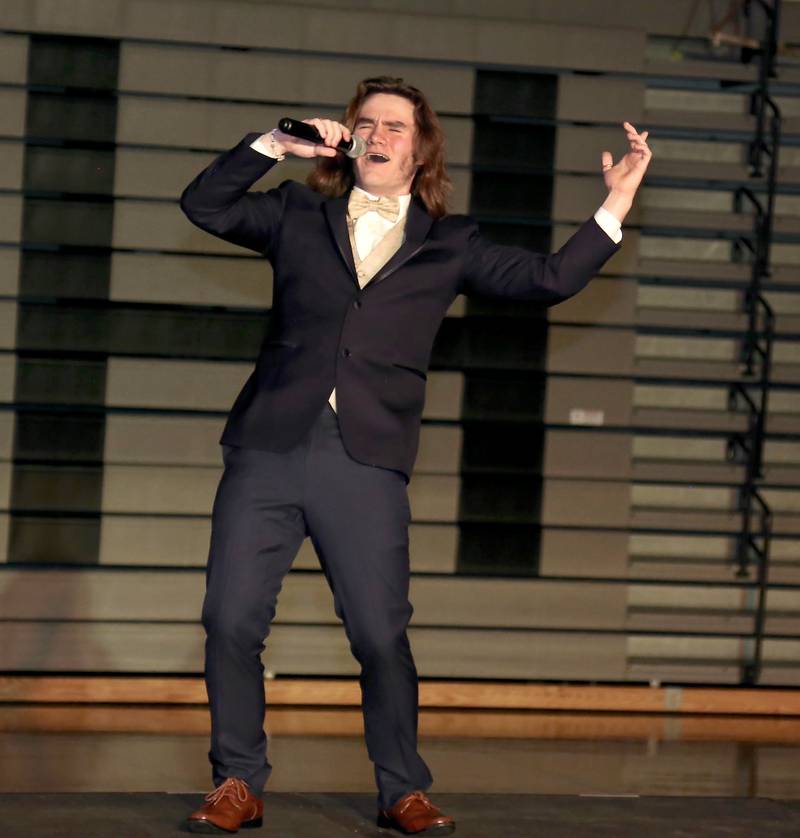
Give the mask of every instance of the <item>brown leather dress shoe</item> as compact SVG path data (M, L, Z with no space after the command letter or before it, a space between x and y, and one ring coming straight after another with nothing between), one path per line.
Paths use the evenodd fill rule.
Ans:
M435 807L424 792L416 791L410 793L399 800L390 809L379 812L378 821L378 827L390 828L398 830L405 834L416 834L423 833L438 836L451 835L455 830L455 821L450 817L445 815Z
M188 818L188 828L190 832L207 834L234 833L241 828L249 828L260 827L263 822L263 801L251 793L246 781L238 778L228 778L205 798L206 803Z

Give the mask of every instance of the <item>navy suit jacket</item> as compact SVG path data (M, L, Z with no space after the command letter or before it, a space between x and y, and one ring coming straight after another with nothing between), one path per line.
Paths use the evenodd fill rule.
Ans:
M404 243L363 290L359 288L346 222L347 197L330 199L297 182L287 181L264 193L247 190L277 162L249 147L258 134L254 132L216 159L182 192L181 207L190 220L205 231L264 255L272 264L274 279L272 317L253 372L234 403L222 437L223 444L281 452L291 449L306 436L335 386L342 438L349 455L362 463L397 470L410 478L417 451L427 372L433 341L442 320L458 293L523 300L553 305L579 292L618 248L592 217L584 223L556 254L546 255L492 243L480 235L475 221L464 215L449 215L435 221L417 198L409 206Z

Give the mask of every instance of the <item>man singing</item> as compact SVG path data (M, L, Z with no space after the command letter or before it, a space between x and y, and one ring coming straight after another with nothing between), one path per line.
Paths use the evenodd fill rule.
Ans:
M265 697L261 658L282 583L305 536L311 537L353 653L359 664L365 737L378 788L378 824L408 834L451 834L456 824L425 796L433 778L417 749L418 678L406 631L410 619L407 486L417 451L428 363L435 335L454 298L460 293L555 304L579 292L619 247L621 225L650 160L647 135L624 123L630 150L615 166L608 151L600 160L609 197L556 254L543 255L486 241L471 218L446 213L448 187L440 123L423 94L400 79L381 77L361 81L341 123L325 119L305 120L319 131L319 144L274 131L250 134L201 173L182 194L181 207L191 221L208 232L264 255L273 267L274 294L269 328L253 371L236 400L221 438L225 469L215 498L203 622L207 634L205 674L212 719L210 758L216 788L188 821L193 832L231 832L263 822L262 790L270 772L264 732ZM305 186L289 180L263 194L246 190L288 154L319 159ZM366 142L366 153L353 161L334 149L354 133Z

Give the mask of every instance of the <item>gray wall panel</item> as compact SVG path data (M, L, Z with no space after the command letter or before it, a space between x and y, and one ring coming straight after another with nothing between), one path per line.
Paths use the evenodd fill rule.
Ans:
M9 526L9 515L4 513L0 513L0 563L5 563L8 559L8 548Z
M263 0L258 3L229 3L218 12L212 2L122 3L109 7L98 0L84 3L84 17L76 18L71 9L39 0L7 0L0 22L11 29L88 33L114 37L126 36L181 41L220 42L260 47L268 45L298 49L319 49L319 43L311 37L340 19L355 28L371 15L389 19L390 25L409 18L408 4L400 1L369 3L344 1L336 4L341 10L337 19L334 9L316 9L320 26L310 30L302 25L312 10L302 7L322 5L307 1L291 6ZM429 7L438 18L444 8L447 19L468 21L478 29L486 18L504 18L523 31L532 28L529 22L532 18L552 24L580 25L589 29L617 26L625 30L648 30L659 34L706 37L706 19L702 16L692 17L693 4L686 0L679 0L668 7L645 5L627 0L610 7L573 0L555 5L541 0L521 3L516 0L503 0L488 7L482 0L455 0L443 6ZM784 15L787 34L799 32L800 15L792 3L787 3ZM388 37L395 31L390 26L381 31ZM387 54L386 43L382 40L375 43ZM616 45L616 51L625 54L625 45ZM551 36L551 41L560 42L559 38Z
M0 353L0 402L8 403L12 401L14 397L14 389L16 374L16 360L14 354Z
M555 373L575 372L621 376L631 374L634 355L635 332L623 329L610 329L596 330L563 326L555 326L550 328L548 335L548 349L547 364L548 372Z
M133 359L113 357L109 359L106 404L115 407L138 407L227 412L252 369L253 365L225 362L180 361ZM426 403L423 416L427 418L446 419L458 419L461 414L461 402L463 391L463 375L452 372L434 372L428 375Z
M228 102L215 102L151 98L143 96L122 96L119 103L117 137L118 143L167 146L198 149L205 148L220 151L230 148L251 131L270 131L286 113L286 107L241 104ZM470 159L472 130L471 120L459 117L442 117L442 126L448 141L448 160L452 163L468 163ZM319 108L315 116L336 119L340 118L341 108Z
M628 121L639 127L638 122L642 119L645 94L645 83L642 79L565 74L558 77L559 90L557 113L559 120L584 122L593 121L604 123Z
M20 253L18 249L2 248L0 251L0 295L16 296L18 290L20 263Z
M24 90L16 89L0 89L0 134L6 137L23 137L25 133L26 94Z
M605 279L595 278L586 288L570 299L548 310L548 318L551 323L574 323L630 326L636 323L637 284L629 280Z
M0 462L0 509L4 510L8 510L10 505L11 483L12 470L10 462Z
M27 77L28 47L29 38L25 35L1 34L0 39L0 82L11 84L24 84Z
M173 361L115 358L109 358L106 404L110 406L171 408L178 409L227 411L252 369L252 365L226 362Z
M106 425L104 461L108 464L211 466L218 467L221 463L219 440L224 424L223 417L150 416L119 414L113 414L108 417ZM421 431L416 473L432 473L455 474L459 470L462 432L460 427L425 425Z
M550 528L545 528L542 535L540 563L540 572L542 576L572 576L602 578L624 578L628 573L628 533L599 530L577 530Z
M552 216L554 221L580 224L593 215L597 208L602 205L607 196L608 192L601 176L597 174L600 168L600 153L590 174L559 174L554 178ZM563 154L558 161L558 171L580 169L580 161ZM634 206L624 220L626 227L639 224L639 208ZM612 153L616 163L625 149L617 136L615 142L607 147Z
M11 349L15 348L16 338L17 315L18 311L16 302L0 302L0 348L5 349Z
M21 198L13 195L0 195L0 242L9 243L17 243L21 240L23 203Z
M0 189L14 191L22 190L23 176L23 156L24 148L21 142L14 141L0 141Z
M104 515L101 521L99 564L164 567L205 567L210 539L210 508L207 515L193 517ZM457 540L457 529L450 525L412 524L409 532L412 572L451 573L455 571ZM306 538L293 565L295 569L319 569L319 563L310 541Z
M222 468L207 467L106 465L102 489L102 512L107 513L137 513L144 514L205 515L210 511ZM413 518L418 521L456 521L458 516L459 481L457 477L422 473L415 476L409 487Z
M171 304L267 308L272 304L272 269L267 261L254 255L250 258L233 257L229 258L207 259L201 256L135 253L114 253L112 257L109 296L111 300ZM246 254L242 249L238 249L239 254Z
M315 57L282 53L233 52L212 48L177 48L161 44L124 44L121 52L120 89L125 91L165 93L226 98L284 101L295 107L298 102L313 102L341 109L353 94L357 80L371 76L396 75L425 91L435 109L451 113L471 114L473 69L431 65L399 59L382 60L335 57ZM303 111L301 118L312 115Z
M631 504L631 488L627 482L596 481L560 479L549 479L545 482L541 519L545 525L555 526L602 527L619 528L629 526L629 512Z
M10 459L13 453L14 415L9 412L0 412L0 460Z
M626 618L626 600L648 602L649 588L638 588L630 595L625 585L596 582L573 583L542 580L499 580L416 576L411 583L411 601L415 604L412 625L422 627L445 626L500 628L622 629ZM205 572L113 570L58 571L52 570L27 571L6 569L0 575L0 599L5 603L3 615L7 620L126 621L197 622L205 588ZM332 595L323 573L288 574L279 597L276 622L282 624L338 625ZM732 608L738 599L721 590L720 603ZM673 598L680 602L681 589L673 589Z
M552 424L591 425L595 424L628 427L631 423L634 384L628 379L579 379L552 375L548 377L545 410L545 421Z
M470 673L481 672L488 678L553 678L608 680L623 679L625 672L625 640L621 636L580 633L546 633L432 629L411 629L410 638L421 677L470 677ZM57 672L82 671L199 673L202 669L203 632L199 625L39 623L21 622L5 625L6 642L0 649L0 668L14 670L34 669ZM358 670L341 627L275 626L265 657L266 670L274 675L356 675Z
M543 469L545 477L572 478L631 479L632 439L630 434L620 433L606 433L576 428L572 430L547 430L545 442L545 459Z

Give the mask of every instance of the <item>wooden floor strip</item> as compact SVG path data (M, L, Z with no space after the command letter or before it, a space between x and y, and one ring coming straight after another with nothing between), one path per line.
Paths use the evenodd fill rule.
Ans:
M472 739L479 738L575 740L697 741L786 744L800 744L800 718L784 718L701 716L668 716L649 714L544 712L536 711L460 710L454 711L423 709L420 713L420 735L424 737ZM19 733L136 733L158 735L208 735L211 726L207 707L183 706L68 705L6 705L0 706L0 731ZM363 736L363 726L360 708L321 708L278 707L268 710L265 728L270 735L301 736Z
M522 710L730 715L800 716L800 690L724 688L519 684L484 682L427 681L420 684L420 704L422 708ZM0 678L0 703L26 704L30 703L206 705L207 700L204 682L199 678L105 676L7 676ZM268 704L273 707L359 707L360 689L356 680L275 679L265 682Z

